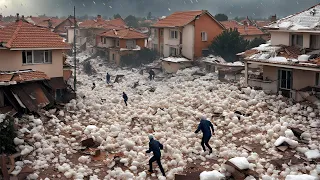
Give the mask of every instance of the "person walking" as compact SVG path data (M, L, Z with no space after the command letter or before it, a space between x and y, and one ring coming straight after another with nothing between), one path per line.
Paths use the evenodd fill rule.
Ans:
M97 85L93 82L92 90L94 90L96 86Z
M146 153L148 153L153 152L153 156L149 161L149 168L148 172L151 173L153 173L152 163L156 161L158 165L163 176L165 176L165 173L161 163L161 151L159 151L163 149L163 146L159 141L155 140L154 139L152 135L149 135L149 141L150 139L149 146L149 150L146 151Z
M107 73L106 78L107 84L110 84L110 77L109 73Z
M201 145L204 151L206 151L205 144L209 149L209 154L213 153L212 152L212 149L209 144L209 141L212 135L213 133L214 135L214 128L211 122L204 117L202 117L198 126L197 130L194 132L197 133L201 130L203 134L202 141L201 140ZM211 134L211 130L212 128L212 132Z
M150 69L149 74L149 79L152 80L154 79L155 73L152 69Z
M128 97L126 93L124 91L122 96L124 100L126 107L127 105Z

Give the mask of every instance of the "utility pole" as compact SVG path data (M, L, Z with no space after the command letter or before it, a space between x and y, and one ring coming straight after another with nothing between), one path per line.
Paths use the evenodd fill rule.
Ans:
M76 76L77 72L76 74L76 24L77 26L76 18L75 5L74 8L74 40L73 45L74 61L74 91L76 91L76 82L77 84Z

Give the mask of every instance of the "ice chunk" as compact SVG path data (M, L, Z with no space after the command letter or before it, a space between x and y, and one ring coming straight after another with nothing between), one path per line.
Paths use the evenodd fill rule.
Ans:
M320 153L318 149L314 150L310 150L306 152L305 151L305 156L309 159L315 159L320 158Z
M245 169L249 169L249 163L247 159L248 158L242 157L236 157L229 160L229 161L239 168L239 169L243 170Z
M20 145L24 143L24 140L23 139L15 138L14 139L14 144L16 145Z
M78 158L78 161L84 164L90 163L91 161L91 160L90 156L82 156Z
M215 170L213 171L205 171L200 174L200 180L221 180L225 178L225 176L219 172Z
M294 140L281 136L275 141L274 145L276 146L276 147L281 145L283 142L287 142L292 148L296 147L298 144L298 142Z
M302 175L290 175L286 176L286 179L284 180L316 180L317 178L313 176L304 174Z

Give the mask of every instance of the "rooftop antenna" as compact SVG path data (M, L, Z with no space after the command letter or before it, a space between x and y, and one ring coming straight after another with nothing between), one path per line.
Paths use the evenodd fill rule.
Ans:
M76 73L77 75L76 70L76 14L75 5L74 7L74 36L73 45L74 65L74 90L76 93L76 81L77 83L76 77Z

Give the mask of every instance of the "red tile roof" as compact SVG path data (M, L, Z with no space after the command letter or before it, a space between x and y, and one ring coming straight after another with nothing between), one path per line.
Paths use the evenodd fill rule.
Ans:
M51 23L51 27L54 28L64 21L63 19L53 18L48 18L50 19L46 19L36 24L38 26L45 27L49 28L49 22Z
M106 32L101 34L101 36L108 37L118 38L123 39L145 39L148 37L145 34L138 32L135 30L131 28L125 28L127 29L117 30L110 30Z
M152 27L181 27L186 25L193 21L196 17L201 15L203 14L207 14L211 17L220 25L223 27L223 25L217 21L214 18L208 11L204 10L198 10L194 11L187 11L175 12L172 14L163 19L159 20L159 21L152 25Z
M0 21L0 28L2 28L12 23L13 22L8 22Z
M86 28L98 28L115 29L120 29L126 27L126 25L123 19L119 18L118 19L110 20L98 19L100 20L87 20L79 24L79 27Z
M272 22L270 21L257 21L255 22L257 26L261 28L270 24Z
M59 35L52 32L48 29L46 28L42 28L20 20L20 21L11 24L2 29L0 29L0 42L5 43L3 47L12 48L46 48L51 49L49 48L60 49L69 49L70 47L67 43L63 42L63 37L62 39Z
M226 29L228 29L232 28L232 29L236 28L240 34L241 35L243 36L248 35L261 35L266 34L258 28L254 26L249 26L245 28L245 26L244 25L237 22L238 21L230 20L230 21L226 21L220 22L224 25Z
M199 10L195 11L187 11L175 12L172 14L163 19L160 20L156 23L151 26L153 27L179 27L184 26L188 24L193 21L196 17L204 13L205 13L205 11Z
M11 81L22 82L28 81L45 80L50 79L44 72L28 70L26 71L8 72L0 73L0 82L7 82Z

